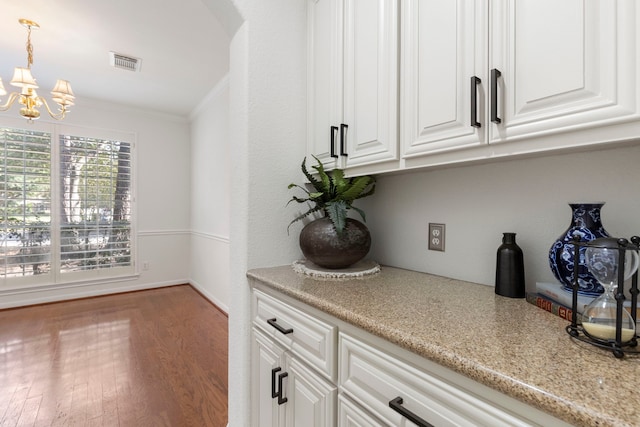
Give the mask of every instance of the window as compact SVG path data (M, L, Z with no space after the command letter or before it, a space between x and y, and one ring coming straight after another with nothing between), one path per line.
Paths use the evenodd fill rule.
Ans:
M45 284L116 276L133 273L132 205L131 142L119 139L79 136L68 130L48 132L0 127L0 279L5 285Z
M47 133L1 128L1 149L0 190L1 204L0 252L2 259L0 275L4 277L15 277L44 274L50 271L51 257L51 135Z

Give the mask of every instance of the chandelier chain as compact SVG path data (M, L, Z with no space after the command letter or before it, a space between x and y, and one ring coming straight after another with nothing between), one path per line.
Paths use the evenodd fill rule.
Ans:
M26 48L28 56L27 60L28 60L27 68L31 69L30 68L33 63L33 47L31 43L31 26L28 26L28 32Z

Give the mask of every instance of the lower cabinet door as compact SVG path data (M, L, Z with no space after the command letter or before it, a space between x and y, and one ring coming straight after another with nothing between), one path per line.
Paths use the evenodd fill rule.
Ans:
M290 353L254 326L252 333L252 383L251 387L252 409L252 427L335 427L336 420L337 387Z
M338 427L388 427L388 425L375 418L369 413L350 400L349 398L342 394L340 394L338 398Z
M285 353L285 363L287 375L285 391L287 401L284 405L286 413L286 427L332 427L336 425L336 409L337 387L326 380L295 358Z
M252 414L251 418L253 427L274 427L284 425L285 418L284 413L285 408L278 404L278 399L273 397L274 386L277 386L278 374L282 373L282 362L284 351L282 348L255 328L252 329L252 384L251 388L252 408ZM281 371L273 371L278 369L279 367Z

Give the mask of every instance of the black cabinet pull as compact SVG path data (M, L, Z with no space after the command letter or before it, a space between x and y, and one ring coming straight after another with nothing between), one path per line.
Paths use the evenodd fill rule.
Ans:
M289 373L285 372L284 372L278 375L278 389L277 396L278 400L277 401L278 405L282 405L288 401L288 397L283 397L283 379L287 377Z
M406 418L413 423L420 427L434 427L433 425L427 422L420 417L415 414L402 406L403 400L401 397L397 397L389 402L389 407Z
M341 124L340 149L340 155L343 156L347 156L349 155L345 152L346 140L346 130L348 129L348 125L344 124Z
M497 124L501 123L501 119L498 116L498 78L501 77L501 72L496 69L492 69L491 72L491 121Z
M278 404L281 405L287 402L287 398L282 396L283 392L282 383L283 383L283 379L287 377L289 373L285 372L278 375L278 384L276 388L276 374L281 371L281 367L277 367L272 369L271 374L272 383L271 384L271 398L278 398Z
M477 96L478 86L481 82L480 78L476 76L472 76L471 79L471 121L471 127L481 128L481 124L477 118Z
M331 126L330 129L330 139L331 143L330 148L330 154L332 158L337 158L340 157L336 154L335 149L335 132L339 130L337 126Z
M293 332L293 329L291 328L286 329L276 323L276 318L272 318L267 320L267 323L272 326L280 332L285 335Z
M271 397L275 399L278 395L278 393L276 389L276 373L282 370L281 369L280 367L276 367L278 368L273 368L271 372L271 381L272 379L271 386Z

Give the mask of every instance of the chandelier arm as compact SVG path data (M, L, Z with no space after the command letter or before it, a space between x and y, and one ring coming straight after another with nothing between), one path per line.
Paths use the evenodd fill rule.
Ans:
M0 105L0 111L7 111L12 106L15 101L19 96L20 95L16 92L12 92L9 96L9 97L7 101L4 105Z
M66 114L67 111L65 106L60 106L60 110L58 113L54 114L50 108L45 98L42 97L38 97L38 100L42 102L51 117L57 120L62 120L65 118Z

